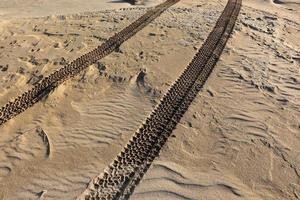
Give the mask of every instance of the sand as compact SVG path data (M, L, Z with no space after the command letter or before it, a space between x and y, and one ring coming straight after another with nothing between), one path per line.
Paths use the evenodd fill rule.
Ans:
M91 0L87 2L80 0L12 0L0 0L0 17L5 19L16 18L23 18L38 17L54 15L62 15L101 10L110 9L114 9L122 7L130 7L130 4L126 3L122 3L117 1L105 1Z
M281 1L245 0L234 32L220 60L205 86L181 121L156 160L136 189L132 199L300 199L300 193L300 46L299 1ZM83 192L90 180L101 173L116 155L157 103L160 98L189 62L203 42L220 14L226 2L184 0L174 6L121 46L119 50L100 61L78 76L61 85L45 99L4 125L0 127L0 199L74 199ZM17 5L22 5L26 11L16 13L16 9L2 15L0 26L0 105L29 88L43 76L47 75L67 62L94 48L115 32L120 30L146 11L142 6L131 9L116 9L129 4L109 4L105 2L105 6L92 4L83 6L69 4L67 9L59 5L60 10L54 9L48 13L16 0ZM52 1L39 1L44 5L58 6ZM142 70L146 74L144 79L137 79ZM0 13L8 10L1 5Z

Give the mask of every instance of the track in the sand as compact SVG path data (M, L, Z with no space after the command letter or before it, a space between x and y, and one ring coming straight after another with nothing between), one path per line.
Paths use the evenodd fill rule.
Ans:
M151 114L122 151L108 167L103 174L93 180L80 198L89 199L128 199L139 182L150 166L154 158L158 156L160 150L165 143L187 109L208 78L221 54L232 31L241 7L242 0L229 0L222 14L218 20L215 27L199 51L181 75L171 87Z
M69 78L76 75L98 60L106 56L112 52L120 46L124 42L130 38L165 11L165 10L179 1L180 0L168 0L165 2L160 4L147 12L142 16L138 19L122 30L110 38L104 43L88 53L76 59L69 64L58 70L54 72L50 75L44 78L41 82L37 84L31 89L25 92L13 100L9 102L0 109L0 126L10 119L23 112L27 109L32 106L39 101L46 95L60 84Z

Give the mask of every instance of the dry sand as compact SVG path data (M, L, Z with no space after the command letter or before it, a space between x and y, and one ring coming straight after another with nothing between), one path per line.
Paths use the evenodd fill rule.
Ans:
M217 66L203 89L179 124L160 154L136 189L132 199L270 199L300 199L300 14L299 1L280 1L246 0L233 34ZM158 101L162 95L187 65L214 25L226 2L184 0L174 6L120 47L120 49L92 66L85 72L63 84L41 102L0 127L0 199L74 199L84 190L91 179L100 174L120 150ZM17 18L9 19L3 15L0 27L0 105L29 88L43 76L98 45L115 32L120 30L147 10L141 8L87 12L99 9L91 4L90 10L83 6L69 10L72 6L57 12L46 14L51 16L37 18L42 14L31 6L30 16L14 10L4 15ZM145 72L145 79L137 79L138 75Z

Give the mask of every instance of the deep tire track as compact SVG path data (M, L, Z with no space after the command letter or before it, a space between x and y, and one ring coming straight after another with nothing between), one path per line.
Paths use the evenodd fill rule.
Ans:
M93 50L85 54L74 60L62 68L54 72L48 76L44 78L41 82L36 84L33 88L25 92L13 100L9 102L0 109L0 126L6 122L10 119L23 112L27 109L32 106L39 101L48 94L60 84L70 78L73 77L94 63L98 60L106 56L112 52L120 46L124 42L130 38L156 18L171 6L178 2L180 0L167 0L147 12L135 21L122 30L111 37L105 42Z
M193 59L181 75L170 88L158 105L146 120L140 129L135 133L133 137L118 156L108 167L103 174L92 181L87 189L83 194L82 198L89 199L128 199L141 179L148 169L153 161L159 154L160 150L166 142L168 138L179 122L181 118L205 83L213 69L219 58L233 29L241 7L242 0L229 0L223 12L217 22L215 27Z

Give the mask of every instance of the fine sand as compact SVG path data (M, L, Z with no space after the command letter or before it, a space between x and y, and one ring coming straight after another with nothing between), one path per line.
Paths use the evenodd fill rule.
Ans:
M193 103L136 189L131 199L160 199L164 200L185 199L209 200L220 199L300 199L300 1L244 0L244 4L232 36L218 63L203 89ZM8 200L19 199L74 199L82 193L93 178L99 175L118 153L141 124L165 92L187 65L212 29L227 1L183 0L168 10L144 29L122 45L120 49L90 67L85 71L61 85L39 103L0 127L0 199ZM115 3L91 1L90 5L78 1L59 1L38 1L40 7L35 7L25 1L1 1L0 5L0 102L1 106L33 85L46 75L100 44L115 33L146 12L145 6L133 7L126 3ZM41 5L52 7L44 13ZM14 5L20 5L20 11ZM146 6L154 5L151 1Z

